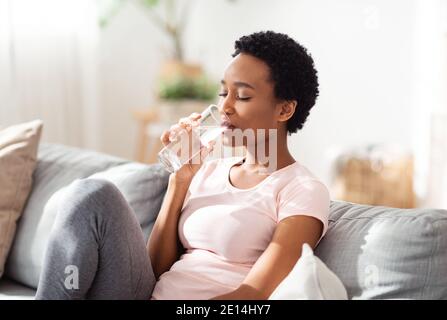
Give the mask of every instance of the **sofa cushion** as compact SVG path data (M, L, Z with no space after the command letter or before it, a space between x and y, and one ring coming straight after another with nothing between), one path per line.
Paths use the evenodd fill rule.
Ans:
M35 171L33 189L21 219L18 224L17 235L7 262L6 273L11 279L36 289L38 282L47 242L56 214L57 201L64 187L72 183L75 179L86 178L100 172L97 176L107 179L115 183L128 201L140 222L147 238L153 223L153 219L158 212L167 183L168 176L162 169L160 165L146 165L134 163L130 161L96 152L54 144L43 144L39 150L37 167Z
M356 299L447 299L447 230L447 211L436 209L401 209L378 206L361 205L348 202L332 201L328 232L314 251L341 280L347 289L349 298Z
M36 293L34 289L27 287L9 279L4 277L0 281L0 300L34 300L35 294Z
M38 145L40 140L43 124L42 120L36 120L30 122L14 125L6 128L0 131L0 278L3 273L6 259L11 248L16 231L16 223L22 213L24 207L31 190L33 173L36 166Z

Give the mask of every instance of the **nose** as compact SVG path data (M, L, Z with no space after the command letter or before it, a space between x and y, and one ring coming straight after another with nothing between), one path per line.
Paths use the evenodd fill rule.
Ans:
M233 108L231 105L230 100L229 102L227 98L221 101L218 106L219 108L220 113L225 117L225 116L228 117L233 113Z

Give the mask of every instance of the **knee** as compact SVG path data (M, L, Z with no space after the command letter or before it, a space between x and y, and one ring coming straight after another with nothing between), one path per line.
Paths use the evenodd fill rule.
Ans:
M96 179L87 178L83 179L77 179L69 185L64 193L65 197L69 197L73 201L79 202L86 201L93 199L98 201L102 201L106 199L111 198L119 192L116 186L112 183L106 180L100 179Z
M64 190L59 203L59 214L74 216L78 219L81 217L90 218L100 215L105 211L109 215L122 207L124 200L123 196L115 185L107 180L85 178L87 179L78 179L73 182Z

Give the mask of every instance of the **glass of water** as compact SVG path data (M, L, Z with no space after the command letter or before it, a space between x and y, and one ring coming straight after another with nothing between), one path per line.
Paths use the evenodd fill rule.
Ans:
M200 164L199 153L204 146L208 146L209 142L214 141L227 129L230 122L225 113L221 113L216 105L209 105L201 114L201 116L198 120L199 125L192 127L190 133L186 130L181 130L168 145L165 146L158 154L158 159L164 166L166 170L172 173L177 171L185 164L190 162Z

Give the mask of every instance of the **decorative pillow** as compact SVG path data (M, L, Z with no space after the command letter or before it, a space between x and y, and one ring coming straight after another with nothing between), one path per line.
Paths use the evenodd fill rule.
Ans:
M16 223L21 214L31 189L32 183L32 177L37 161L37 151L43 125L42 120L35 120L30 122L8 127L0 131L0 277L2 276L6 259L9 253L14 237L16 229Z
M271 300L348 300L347 292L344 286L340 280L318 257L314 256L313 251L309 245L305 243L302 248L302 255L292 270L288 275L278 286L268 299Z

